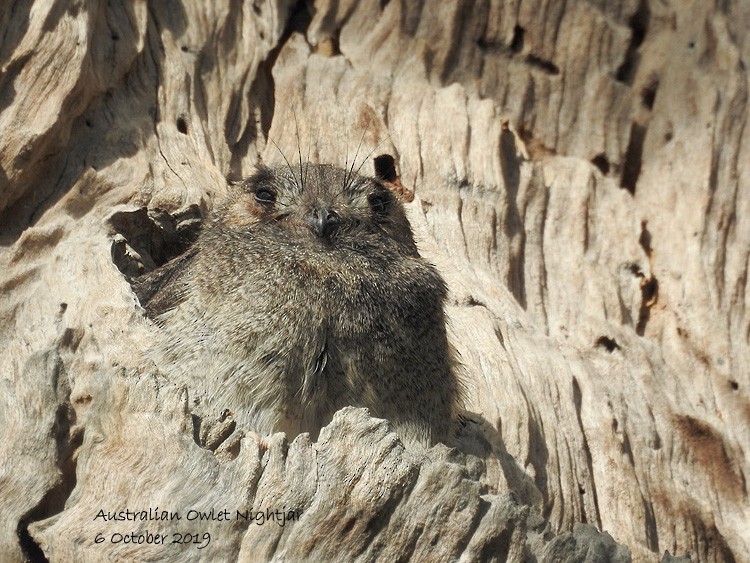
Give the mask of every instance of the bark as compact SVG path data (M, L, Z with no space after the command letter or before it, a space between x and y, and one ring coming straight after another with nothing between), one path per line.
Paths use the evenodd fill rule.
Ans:
M163 560L168 561L343 560L654 561L688 554L694 562L750 560L748 477L750 466L750 316L746 307L750 253L750 135L747 125L750 6L742 0L622 0L324 1L191 2L19 1L0 7L0 500L0 550L9 561ZM204 216L226 191L227 181L249 175L257 162L278 163L285 156L372 169L371 156L393 154L404 186L416 194L408 209L422 254L437 265L450 285L449 328L469 386L469 409L459 449L437 446L424 454L405 448L387 424L360 409L343 409L316 441L244 435L225 421L201 421L190 414L187 391L167 381L141 359L157 328L146 320L128 281L188 249ZM178 514L182 519L140 519L147 511ZM135 520L109 520L107 513L138 512Z

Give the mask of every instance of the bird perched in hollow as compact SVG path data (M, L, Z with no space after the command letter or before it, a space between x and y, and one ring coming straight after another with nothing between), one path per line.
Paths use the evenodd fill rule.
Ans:
M184 383L196 395L205 414L230 409L238 423L261 434L283 431L290 437L309 431L314 439L337 410L348 405L368 408L372 415L389 419L404 441L425 446L448 439L460 397L452 349L447 340L443 308L447 287L436 269L419 256L401 201L387 179L368 177L330 165L300 163L299 167L259 167L254 175L230 188L230 196L206 221L195 244L181 257L150 274L139 294L143 307L162 329L151 355L168 377Z

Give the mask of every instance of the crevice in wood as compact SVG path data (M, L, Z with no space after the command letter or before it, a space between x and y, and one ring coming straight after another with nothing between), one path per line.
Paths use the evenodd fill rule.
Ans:
M526 63L533 67L541 70L547 74L554 76L560 74L559 67L553 63L553 62L532 54L528 54L524 59Z
M652 255L653 250L651 246L651 234L647 227L648 224L647 221L641 221L641 233L639 237L639 244L649 258L650 259Z
M504 235L509 239L516 237L520 238L518 251L510 256L510 265L507 282L509 288L522 308L526 309L527 305L525 262L525 252L526 236L521 212L518 205L518 201L521 178L521 162L518 155L515 136L509 128L504 127L500 136L500 146L499 156L504 187L507 195L507 212L503 225ZM492 232L493 239L497 239L497 232Z
M640 56L638 51L645 38L649 25L651 15L647 0L641 0L636 11L630 18L628 23L631 30L631 40L622 63L615 73L615 79L631 86L640 61Z
M659 81L656 77L652 77L648 84L641 90L641 99L643 104L649 111L653 110L654 105L659 85Z
M630 138L622 168L621 187L633 194L635 194L637 182L641 172L643 147L647 129L646 127L635 122L631 124Z
M590 491L595 512L593 515L593 522L600 530L602 527L600 512L596 487L594 480L593 460L592 456L586 435L586 431L583 423L581 414L582 406L582 394L580 386L577 379L574 376L572 380L573 394L573 398L577 420L583 442L583 452L585 456L588 474L591 484ZM588 520L585 508L585 503L581 503L582 521L587 524Z
M0 75L0 112L11 105L15 101L16 91L14 84L15 80L21 73L25 65L32 57L32 53L28 53L13 60L3 71Z
M657 552L659 545L659 538L656 518L652 504L647 498L642 497L644 520L644 524L646 539L646 543L649 549L655 552Z
M66 502L76 485L76 459L74 454L83 442L84 432L83 427L76 427L75 412L70 402L70 391L64 366L56 352L51 352L55 356L47 360L51 371L48 375L59 400L55 413L55 419L51 429L52 438L56 446L55 459L59 472L59 478L55 484L47 490L39 503L19 520L17 531L21 548L29 561L48 561L40 547L31 536L28 530L29 524L48 518L63 511Z
M288 40L291 35L296 32L306 36L309 26L312 21L312 14L306 0L298 0L291 12L285 28L282 34L277 47L282 47ZM274 62L276 57L273 57Z
M560 74L560 69L555 63L538 55L532 53L522 54L524 47L524 29L516 25L513 37L510 44L506 44L495 41L488 41L484 38L477 39L475 44L482 52L516 59L551 76L555 76Z
M641 293L642 297L638 322L636 326L636 332L639 336L643 336L645 333L645 328L650 316L650 309L655 304L658 297L658 280L654 277L642 280L641 285Z
M298 0L290 14L285 27L278 42L269 52L266 58L259 64L256 75L250 89L250 102L252 107L257 108L258 121L255 127L246 127L242 135L231 148L232 155L227 176L239 178L245 175L241 168L242 158L246 155L250 145L260 134L267 140L273 120L276 102L276 88L272 70L281 51L294 33L299 33L305 36L312 19L312 15L305 0ZM226 117L231 117L231 111Z
M510 45L510 50L515 53L519 53L523 50L524 44L524 38L525 30L521 26L517 25L514 28L513 36Z
M653 274L647 278L641 269L637 264L631 264L628 269L635 276L640 279L641 302L639 312L638 320L635 328L638 335L642 337L645 333L645 329L650 317L650 310L658 302L658 296L659 284L658 280ZM639 241L646 254L650 257L651 253L650 240L650 234L646 227L646 223L642 222L642 232Z

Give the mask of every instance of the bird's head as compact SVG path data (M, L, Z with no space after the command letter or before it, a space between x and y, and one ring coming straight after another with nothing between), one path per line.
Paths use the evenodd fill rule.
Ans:
M276 240L292 244L304 244L319 250L342 248L355 250L373 245L385 246L407 255L416 255L416 247L401 201L401 196L387 179L369 177L331 165L307 163L299 166L259 167L255 173L237 186L237 193L223 215L224 226L233 230L244 231L255 235L272 234Z

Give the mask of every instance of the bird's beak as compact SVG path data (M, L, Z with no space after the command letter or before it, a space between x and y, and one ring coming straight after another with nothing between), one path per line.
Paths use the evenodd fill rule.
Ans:
M335 225L340 221L337 215L333 212L325 208L324 208L314 210L307 216L306 221L319 237L323 237L327 236Z

